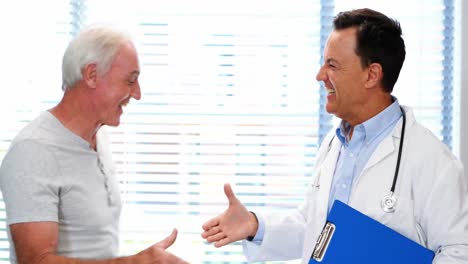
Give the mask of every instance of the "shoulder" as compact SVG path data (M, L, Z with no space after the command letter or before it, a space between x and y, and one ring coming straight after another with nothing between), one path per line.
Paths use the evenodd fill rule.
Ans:
M68 152L72 150L79 150L88 147L87 143L77 135L68 130L49 112L45 111L38 117L33 120L20 131L12 141L9 148L9 152L16 148L23 149L28 146L32 148L31 151L35 149L47 150L54 153L58 156L63 152Z
M51 127L50 120L46 113L42 113L41 115L33 120L20 131L12 141L4 159L4 163L12 159L15 160L17 159L26 162L33 162L49 158L52 154L51 147L53 145L54 137L49 131L54 130Z
M433 165L438 167L453 166L458 167L460 170L462 167L461 163L458 159L452 152L447 145L442 142L434 133L415 119L412 111L408 111L408 127L407 127L404 141L404 151L408 152L413 159L422 160L428 167Z
M17 135L13 139L10 147L15 145L17 143L30 140L33 141L40 141L45 138L49 137L47 134L54 130L51 120L50 113L46 112L42 112L39 116L32 120L19 131Z
M32 173L34 174L43 172L48 173L56 169L58 165L54 154L47 145L37 140L31 139L24 139L16 142L11 146L4 158L0 170L0 179L9 176L13 177L18 177L22 175L28 175Z
M28 177L39 174L46 174L51 175L51 172L57 170L58 165L56 159L56 155L54 152L53 144L54 137L48 134L49 121L47 115L43 113L24 127L12 141L0 167L0 180L4 181L13 177L17 178Z
M455 158L455 157L450 150L447 145L442 142L433 132L416 120L415 119L409 127L408 125L407 135L408 133L407 140L409 144L413 143L415 144L422 145L421 152L426 152L437 151L441 154Z

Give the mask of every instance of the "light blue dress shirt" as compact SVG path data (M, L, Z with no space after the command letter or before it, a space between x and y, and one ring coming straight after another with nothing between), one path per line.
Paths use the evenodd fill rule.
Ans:
M335 200L339 200L344 203L348 203L354 180L357 176L361 174L365 166L377 147L382 141L386 137L391 133L402 115L398 101L394 97L394 102L382 112L361 124L355 126L351 139L349 137L350 126L347 122L342 121L341 125L336 131L336 137L341 141L342 145L336 167L330 193L328 210L330 211L332 205Z
M330 193L328 210L330 210L332 205L335 200L339 200L347 204L350 196L353 182L357 175L361 174L364 167L381 141L392 132L398 121L402 115L400 107L397 98L393 97L394 102L380 113L363 123L355 126L351 140L349 138L350 125L343 120L340 127L336 129L336 137L341 141L342 145L336 167ZM259 224L257 232L252 242L260 244L264 237L265 225L264 221L261 216L257 216Z

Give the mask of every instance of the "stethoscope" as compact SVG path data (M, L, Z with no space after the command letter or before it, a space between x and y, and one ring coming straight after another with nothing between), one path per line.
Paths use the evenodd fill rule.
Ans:
M381 207L383 211L387 213L391 213L395 211L395 207L397 202L397 200L394 194L398 177L399 170L402 152L402 150L404 139L405 130L406 122L406 114L403 108L400 105L400 107L402 114L402 120L403 118L402 126L400 142L397 160L392 186L389 193L382 198L381 203ZM333 137L330 142L328 148L330 150L334 137Z
M395 196L394 193L398 176L401 158L402 150L404 139L405 130L406 122L406 114L403 108L400 105L400 110L401 108L403 122L402 123L402 128L399 148L396 166L395 172L391 189L389 193L382 198L381 205L383 211L389 213L394 212L395 210L395 206L397 201Z

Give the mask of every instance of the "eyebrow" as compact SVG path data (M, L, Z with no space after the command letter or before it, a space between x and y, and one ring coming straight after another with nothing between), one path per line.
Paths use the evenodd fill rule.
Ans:
M134 76L138 77L140 75L140 71L136 70L130 73L131 78L132 77L136 77Z
M140 72L137 70L134 71L129 74L129 78L132 79L137 79L139 76Z
M327 60L326 58L326 63L334 62L335 63L339 64L339 63L336 59L332 58L328 58Z

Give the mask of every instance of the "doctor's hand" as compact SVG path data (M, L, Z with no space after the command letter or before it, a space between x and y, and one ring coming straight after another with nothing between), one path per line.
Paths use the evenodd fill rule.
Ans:
M258 223L256 218L253 213L249 212L246 208L237 198L233 192L230 185L226 183L224 186L224 191L229 203L227 210L218 216L211 219L205 223L204 223L202 227L204 231L201 235L209 243L215 242L215 247L221 247L223 246L239 240L245 239L250 236L255 236L258 228Z

